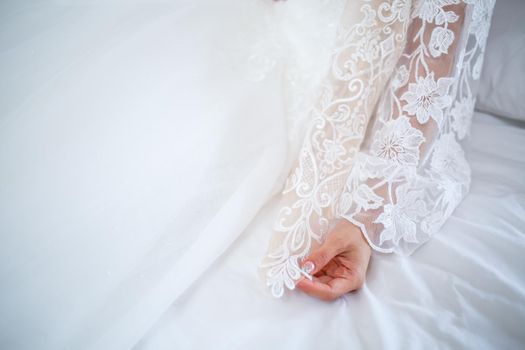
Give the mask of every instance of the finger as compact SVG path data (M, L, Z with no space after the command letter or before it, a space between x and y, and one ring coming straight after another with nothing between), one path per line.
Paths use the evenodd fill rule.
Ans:
M356 270L352 271L346 271L343 277L334 278L327 275L317 277L312 281L305 279L301 280L297 285L298 288L309 295L324 300L333 300L345 294L358 289L363 285L364 281L363 274Z
M336 258L334 259L333 259L327 264L323 270L324 270L326 275L333 277L331 278L338 277L342 277L340 276L335 275L335 271L340 267L338 263L337 262L337 258Z
M332 279L329 283L336 292L344 291L345 294L351 291L354 291L362 287L364 283L366 274L366 266L363 270L363 267L359 267L356 269L347 269L343 272L336 278ZM342 280L346 282L338 281Z
M302 264L302 268L309 274L315 274L326 266L335 256L341 252L341 247L335 244L334 240L327 239L324 244L311 251L309 255L304 260Z
M328 282L327 282L333 294L336 298L355 290L359 289L362 284L357 281L353 279L339 278L335 278Z
M322 276L314 277L314 281L326 284L333 279L333 278L327 275L320 275Z
M318 281L311 281L307 279L303 279L298 282L296 286L302 291L310 296L315 297L322 300L329 301L335 299L335 297L329 285Z
M342 278L329 279L324 279L319 279L312 281L306 279L300 280L297 286L300 290L313 297L327 301L335 300L345 294L358 289L362 285L354 280L350 280Z

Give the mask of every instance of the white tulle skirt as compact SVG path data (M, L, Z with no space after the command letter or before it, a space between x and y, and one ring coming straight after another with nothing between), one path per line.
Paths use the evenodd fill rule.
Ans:
M2 279L0 303L2 347L13 349L129 349L137 344L148 345L145 336L175 304L184 302L196 281L214 278L218 290L208 290L210 302L221 286L229 288L229 295L240 300L254 293L265 296L264 285L257 283L257 264L265 250L271 231L273 197L280 191L299 142L308 101L325 68L329 52L325 49L333 38L338 8L301 0L275 4L271 1L34 1L23 4L10 0L1 6L2 92L0 108L0 275ZM254 276L252 282L221 280L220 274L213 276L214 264L229 255L236 256L235 265ZM251 234L251 248L235 253L242 245L236 241ZM199 329L193 329L185 335L195 340Z

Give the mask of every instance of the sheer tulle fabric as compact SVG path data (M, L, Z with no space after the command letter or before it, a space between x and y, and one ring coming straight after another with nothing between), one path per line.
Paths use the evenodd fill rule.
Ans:
M337 2L312 0L281 3L255 0L148 1L143 0L91 2L3 1L0 16L4 24L0 40L3 73L0 133L0 275L3 281L0 290L0 343L7 349L130 349L180 296L230 247L269 199L279 192L289 171L295 140L299 140L307 114L301 112L326 68L336 31Z
M290 174L283 192L282 207L275 226L276 231L267 255L261 264L268 286L275 297L283 295L285 287L293 290L297 280L306 273L300 269L301 261L314 246L322 242L335 220L345 218L359 227L375 251L409 254L437 232L468 191L470 170L460 143L468 133L475 100L476 84L480 74L494 0L446 0L441 1L350 1L342 14L339 37L333 56L330 72L324 83L317 103L310 113L313 117L295 165Z

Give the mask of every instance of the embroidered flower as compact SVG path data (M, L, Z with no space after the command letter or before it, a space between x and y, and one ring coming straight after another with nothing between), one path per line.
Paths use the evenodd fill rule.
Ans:
M488 36L490 24L490 16L492 12L492 7L494 6L494 2L485 0L481 1L480 0L472 1L473 5L474 3L472 14L472 21L469 27L469 32L474 34L476 38L478 44L483 50Z
M438 187L441 192L441 207L445 217L450 216L462 199L464 194L465 194L469 183L461 183L451 178L443 177L438 182Z
M414 11L412 17L418 17L424 21L431 23L438 17L442 17L439 24L442 24L443 21L447 19L447 15L449 16L453 15L457 17L453 12L449 13L444 11L443 7L447 5L455 4L459 3L459 0L418 0L415 4ZM453 17L447 22L451 22L455 21Z
M390 160L400 164L411 165L417 165L419 158L419 147L425 139L421 131L411 126L407 117L402 116L394 120L389 121L378 131L374 134L374 141L372 145L372 151L376 156Z
M432 32L429 47L430 54L434 57L439 57L440 55L448 53L448 49L454 40L454 32L446 28L436 27Z
M431 160L431 167L436 173L462 183L466 183L470 177L470 168L464 156L463 150L457 141L453 133L448 133L443 135L442 135L434 145L434 149Z
M369 33L357 42L355 49L355 52L351 54L351 57L354 62L361 60L367 62L371 62L375 60L379 57L380 53L380 46L376 36Z
M408 183L397 187L396 193L397 203L385 205L383 213L378 216L374 223L382 224L384 228L380 236L380 245L389 240L397 245L402 238L405 242L418 243L417 234L417 222L428 213L423 198L424 193L423 189L413 189Z
M333 165L340 157L346 153L346 151L344 147L339 143L335 140L334 140L327 139L323 141L323 146L325 154L324 155L324 162L326 162L328 166L329 165Z
M471 117L473 112L474 104L472 99L467 98L463 98L463 99L455 101L454 105L450 112L453 119L452 122L452 129L456 132L459 139L463 139L468 133L470 127Z
M453 82L453 78L439 78L437 82L433 79L435 74L431 73L424 78L418 76L416 83L410 83L408 90L400 98L408 103L402 109L411 115L415 115L419 123L424 124L432 117L440 126L443 118L443 109L450 105L451 99L448 93L449 88Z
M357 210L359 211L364 210L375 209L379 208L382 204L383 198L374 193L374 191L368 186L364 184L360 184L355 190L353 194L353 199L357 205Z
M406 84L408 82L409 74L406 65L402 65L397 69L392 82L392 87L393 89L397 89L402 86Z
M402 22L406 21L410 12L411 5L410 1L406 0L394 0L391 7L392 14L398 15L397 16L398 20Z

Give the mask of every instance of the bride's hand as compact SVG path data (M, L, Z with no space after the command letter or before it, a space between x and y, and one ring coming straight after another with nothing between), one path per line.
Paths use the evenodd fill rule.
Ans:
M305 293L323 300L333 300L341 296L346 293L359 289L363 284L365 280L367 268L371 257L371 249L369 245L358 227L346 220L342 219L328 235L323 245L313 250L304 260L302 264L303 269L310 272L314 277L312 282L305 277L299 281L296 286Z

